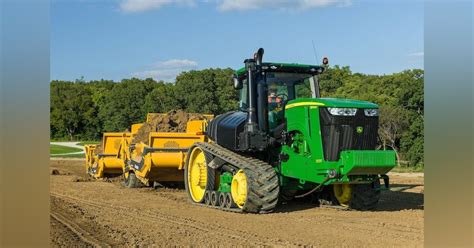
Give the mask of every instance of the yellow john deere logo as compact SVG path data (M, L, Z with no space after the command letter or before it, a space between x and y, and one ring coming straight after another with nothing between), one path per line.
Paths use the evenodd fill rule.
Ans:
M363 133L363 127L362 126L358 126L356 129L356 132L359 134Z

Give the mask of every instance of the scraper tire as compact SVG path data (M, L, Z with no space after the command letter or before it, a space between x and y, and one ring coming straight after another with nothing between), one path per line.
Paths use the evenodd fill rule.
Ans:
M125 179L124 183L127 188L138 188L142 186L142 184L139 180L134 173L129 172L129 176L125 178Z

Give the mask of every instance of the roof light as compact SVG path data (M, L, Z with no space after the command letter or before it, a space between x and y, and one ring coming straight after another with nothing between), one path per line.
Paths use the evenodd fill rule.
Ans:
M324 57L322 61L323 65L328 65L329 61L327 57Z

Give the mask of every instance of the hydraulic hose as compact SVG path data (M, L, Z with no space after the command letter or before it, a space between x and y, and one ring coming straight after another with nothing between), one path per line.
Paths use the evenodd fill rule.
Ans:
M321 183L311 190L303 194L295 196L295 198L302 198L308 195L309 195L323 187L325 183L331 179L336 177L337 176L337 172L334 170L330 170L328 173L328 175Z

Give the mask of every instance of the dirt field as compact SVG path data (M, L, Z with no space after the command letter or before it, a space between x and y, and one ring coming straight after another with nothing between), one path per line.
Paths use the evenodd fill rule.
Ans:
M98 181L88 179L81 160L50 160L51 171L56 170L50 178L51 214L51 247L75 247L98 246L106 247L193 246L259 246L282 247L307 246L324 247L423 247L423 173L391 174L392 191L384 191L377 211L367 212L349 211L315 206L309 203L293 202L279 207L275 213L262 215L230 213L193 205L189 203L183 189L150 188L128 189L122 186L118 180Z

